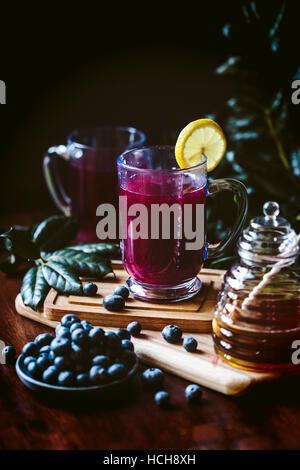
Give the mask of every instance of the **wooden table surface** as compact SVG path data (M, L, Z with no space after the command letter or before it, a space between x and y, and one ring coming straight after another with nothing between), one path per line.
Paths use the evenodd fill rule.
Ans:
M39 400L35 395L25 388L16 375L14 367L0 364L0 449L172 449L300 449L300 378L291 378L273 383L260 384L246 395L239 397L227 397L204 388L202 405L190 406L184 398L184 392L187 382L173 376L167 376L166 381L173 405L170 409L162 410L155 405L152 393L143 391L138 382L129 397L120 397L118 404L105 405L101 403L55 404ZM23 344L34 339L37 334L52 330L17 315L14 306L14 300L20 288L21 280L0 274L0 339L7 345L12 345L20 352ZM14 224L24 223L24 217L14 218Z

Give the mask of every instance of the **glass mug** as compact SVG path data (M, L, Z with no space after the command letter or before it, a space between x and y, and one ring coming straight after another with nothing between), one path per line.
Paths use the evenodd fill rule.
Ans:
M207 182L206 158L203 154L203 161L197 165L189 168L179 169L175 159L174 146L155 146L129 150L120 155L118 159L118 172L120 196L126 196L126 206L120 209L121 224L123 232L121 243L123 264L130 276L127 282L132 294L140 299L159 302L184 300L196 294L201 289L201 282L197 276L203 266L205 259L217 258L221 255L240 230L245 220L247 209L247 190L241 182L233 179L219 179ZM207 196L223 190L228 190L234 193L238 206L237 217L230 232L219 242L213 245L206 244L206 234L205 209ZM176 215L170 225L174 228L168 239L164 236L161 229L155 237L151 237L154 220L151 215L151 208L155 205L165 204L169 208L175 204L179 205L184 215ZM203 245L195 249L187 249L187 244L190 240L183 231L186 204L189 205L189 212L193 220L197 219L197 206L202 205L204 215L200 222L203 235ZM131 214L129 208L134 204L141 204L147 209L145 217L140 225L148 228L148 238L138 236L132 229L135 217L140 211ZM174 231L179 229L184 235L180 237Z
M96 209L100 203L110 203L117 207L118 197L117 158L124 150L144 145L146 138L144 133L132 127L102 127L89 129L73 131L67 139L67 145L51 146L44 158L44 174L49 191L57 207L66 215L73 215L79 219L79 230L78 237L79 241L84 243L97 241L96 230L97 221ZM59 157L69 162L70 171L70 194L67 194L58 174L56 162Z

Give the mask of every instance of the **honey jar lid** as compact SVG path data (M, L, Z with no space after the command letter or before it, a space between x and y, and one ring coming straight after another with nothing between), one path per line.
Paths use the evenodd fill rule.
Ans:
M279 216L280 209L278 203L274 201L268 201L263 206L263 216L259 216L251 220L250 225L244 231L238 242L238 253L243 259L261 263L273 264L279 260L286 258L288 263L292 262L299 251L299 245L295 245L297 237L296 233L292 228L289 222L284 218Z

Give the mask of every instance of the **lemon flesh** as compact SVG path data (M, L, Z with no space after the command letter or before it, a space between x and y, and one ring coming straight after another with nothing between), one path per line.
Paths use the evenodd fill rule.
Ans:
M180 168L186 168L197 165L202 162L204 158L203 153L207 158L207 171L209 172L216 168L224 156L226 149L226 138L220 126L214 121L210 119L199 119L188 124L180 133L177 140L175 148L175 154L176 160Z

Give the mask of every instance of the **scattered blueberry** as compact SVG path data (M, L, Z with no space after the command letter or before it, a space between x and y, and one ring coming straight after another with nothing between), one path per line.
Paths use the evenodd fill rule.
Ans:
M91 296L95 296L97 293L98 288L96 284L91 282L84 285L83 290L84 295Z
M81 373L76 376L76 385L80 387L85 387L90 385L90 382L89 375L85 373Z
M147 368L142 374L142 380L144 384L152 388L152 387L155 388L161 385L163 381L164 377L164 374L162 370L158 368Z
M12 346L6 346L2 351L2 358L5 364L9 365L13 365L15 363L16 351L14 347Z
M185 337L183 341L183 347L187 350L185 351L191 352L195 352L197 348L198 343L197 342L195 338L191 337Z
M70 340L66 338L62 338L58 337L60 338L55 338L51 343L51 348L55 355L56 356L62 356L66 354L70 351Z
M120 296L124 298L124 300L127 300L129 296L129 289L125 286L118 286L113 290L114 295L116 295Z
M63 371L59 373L58 378L57 380L59 385L65 387L69 387L73 385L75 378L74 374L70 371Z
M93 343L98 344L104 339L104 331L102 328L98 327L93 327L93 328L89 330L88 335L90 339Z
M112 379L113 380L117 380L122 378L126 376L127 375L127 371L125 366L121 363L114 363L116 364L112 364L108 369L108 373Z
M30 343L25 344L23 348L22 353L26 356L30 356L37 357L39 352L38 346L33 342L28 342Z
M98 355L100 356L95 356L92 361L93 363L93 365L97 365L103 367L103 368L107 368L111 365L112 361L110 357L105 355Z
M169 404L170 400L170 398L168 392L164 391L158 391L155 395L155 400L156 404L162 407L163 407Z
M50 344L54 338L53 335L52 335L48 333L43 333L45 334L41 334L36 337L34 343L39 347L37 348L41 348L44 346L50 345Z
M122 342L122 349L127 350L125 349L132 351L134 351L134 346L132 342L128 339L123 339Z
M92 383L96 385L99 385L104 384L108 382L109 378L107 371L103 368L95 365L95 366L92 367L89 372L89 377Z
M189 402L193 403L197 403L201 400L202 394L202 390L200 386L196 384L191 384L187 386L185 390L185 395Z
M124 329L121 328L116 331L117 336L119 336L121 340L126 339L130 339L131 335L130 335L129 331L128 331Z
M87 343L88 338L89 334L89 331L82 328L79 328L74 331L73 332L71 336L72 341L79 345L83 345Z
M175 325L168 325L163 328L162 333L163 338L168 342L174 344L179 342L182 336L182 332L181 328Z
M63 316L61 320L61 325L67 328L70 328L73 323L81 322L80 321L80 320L76 315L72 314L68 314L64 316Z
M43 381L49 384L56 384L57 381L58 371L56 367L52 365L53 366L49 366L43 373Z
M139 336L140 332L141 332L142 328L139 322L135 321L128 324L127 329L127 330L133 337Z
M120 311L124 309L125 305L125 300L122 296L118 295L107 295L103 300L103 307L110 311Z

